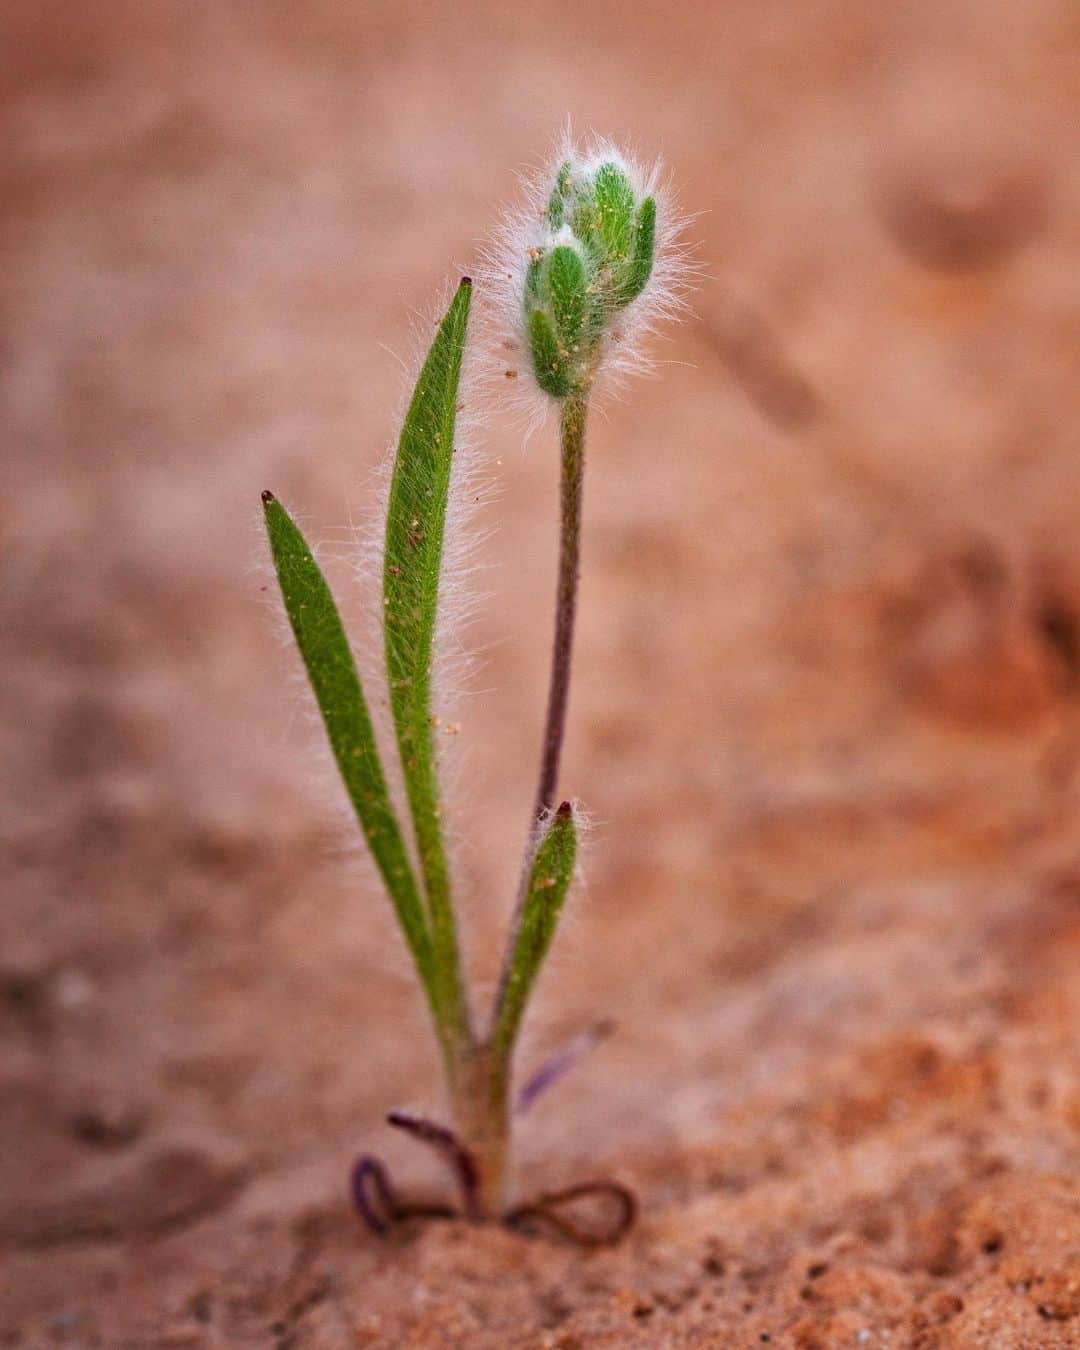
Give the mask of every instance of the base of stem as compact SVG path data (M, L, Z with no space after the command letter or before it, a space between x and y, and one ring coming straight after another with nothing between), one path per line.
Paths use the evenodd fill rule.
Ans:
M477 1220L489 1220L501 1217L507 1206L510 1157L509 1119L505 1076L486 1047L474 1047L456 1065L451 1102L454 1130L459 1142L468 1153L475 1167L475 1188L468 1205L468 1217Z

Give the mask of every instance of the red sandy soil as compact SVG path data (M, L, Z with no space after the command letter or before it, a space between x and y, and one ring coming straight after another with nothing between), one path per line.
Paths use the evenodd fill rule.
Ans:
M880 1347L959 1350L1080 1346L1080 470L1079 20L1071 0L879 4L745 0L715 5L308 3L26 5L7 0L0 60L0 369L5 899L0 917L0 1345L24 1347ZM705 270L692 318L661 344L662 371L593 421L578 673L563 781L594 813L585 889L573 904L527 1031L523 1067L601 1015L619 1032L521 1122L516 1187L522 1196L592 1176L618 1176L638 1191L642 1219L619 1249L590 1254L549 1240L443 1222L378 1241L349 1212L344 1178L359 1150L383 1152L403 1186L441 1186L432 1163L381 1123L389 1106L441 1111L431 1038L386 906L358 849L279 619L259 533L258 490L272 486L320 539L352 625L370 608L347 527L368 512L413 347L408 321L473 257L518 168L540 157L566 115L670 159ZM456 811L471 965L483 989L494 979L537 755L553 577L555 466L549 427L529 441L502 415L476 437L502 495L483 510L486 601L469 637L484 659L458 712Z

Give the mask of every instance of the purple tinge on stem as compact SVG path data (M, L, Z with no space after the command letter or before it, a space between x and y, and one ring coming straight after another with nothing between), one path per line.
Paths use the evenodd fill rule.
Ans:
M472 1155L450 1129L423 1118L395 1110L387 1115L388 1123L410 1134L415 1138L429 1145L447 1162L454 1174L461 1192L463 1211L468 1218L476 1217L478 1213L479 1180L476 1163Z
M530 1076L518 1091L515 1103L515 1114L524 1114L545 1091L562 1077L598 1045L612 1034L615 1028L614 1021L604 1019L587 1028L573 1038L555 1055Z

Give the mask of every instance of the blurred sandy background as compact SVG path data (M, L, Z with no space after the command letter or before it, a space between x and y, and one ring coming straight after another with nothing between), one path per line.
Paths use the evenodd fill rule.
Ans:
M952 4L734 0L721 4L107 3L29 6L0 5L0 383L4 898L0 921L0 1344L15 1346L783 1346L1054 1347L1080 1344L1077 1037L1080 1002L1080 380L1080 15L1070 0ZM564 785L595 813L586 891L563 930L523 1047L525 1065L598 1014L616 1018L619 1034L522 1125L520 1192L615 1173L639 1190L644 1218L627 1246L599 1255L445 1225L381 1246L348 1213L343 1181L355 1152L375 1148L416 1184L439 1177L380 1124L390 1105L439 1106L437 1071L398 936L358 852L266 584L257 492L273 486L320 541L348 618L362 632L367 605L347 527L363 518L403 394L417 327L567 118L669 161L705 272L692 318L660 345L661 373L594 421L587 492L585 581ZM490 980L509 901L538 746L553 579L556 466L549 434L531 439L500 414L478 441L502 491L481 556L487 600L469 640L484 654L455 749L472 809L459 867L476 977Z

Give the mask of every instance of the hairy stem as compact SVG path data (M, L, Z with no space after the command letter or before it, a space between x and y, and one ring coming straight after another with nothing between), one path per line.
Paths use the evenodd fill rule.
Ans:
M560 544L556 598L556 617L546 721L542 746L541 770L530 825L529 840L495 1001L490 1036L498 1039L507 1008L536 853L540 846L545 818L551 814L554 803L566 721L579 572L588 386L564 401L561 414ZM503 1093L507 1090L519 1018L510 1034L500 1043L497 1067Z
M556 621L545 728L542 746L541 768L533 811L534 823L554 807L566 721L580 562L580 545L588 395L587 391L568 397L563 405L561 419L560 548L556 603Z
M452 1086L455 1126L476 1162L478 1175L477 1205L480 1217L500 1211L505 1203L509 1158L509 1119L508 1098L513 1047L528 995L546 951L572 872L576 838L569 802L552 814L566 720L579 568L587 391L566 399L561 414L561 520L555 634L540 776L531 820L529 845L488 1035L460 1059ZM570 844L554 860L547 855L566 835ZM544 875L537 880L533 874L542 861ZM531 926L525 916L531 899Z

